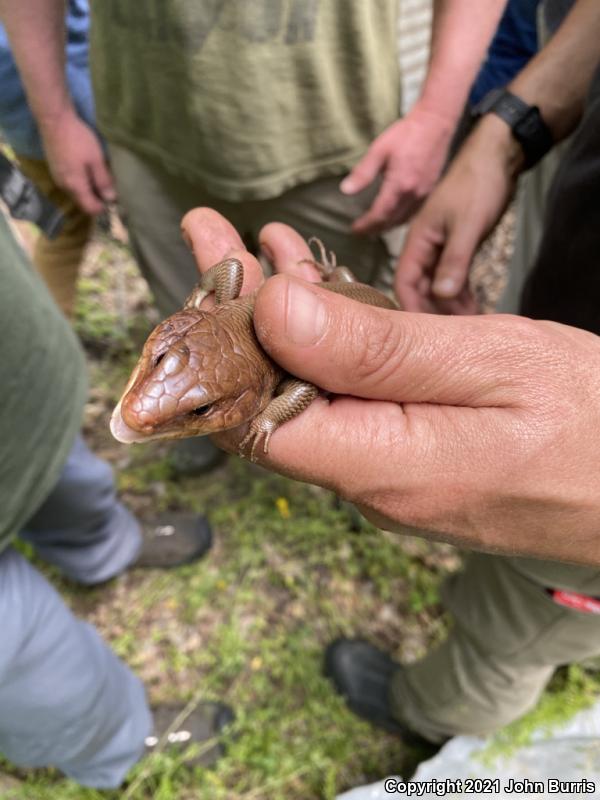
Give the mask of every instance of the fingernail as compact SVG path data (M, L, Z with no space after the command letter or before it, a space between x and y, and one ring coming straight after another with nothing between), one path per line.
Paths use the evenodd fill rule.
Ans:
M354 188L354 184L351 178L347 177L340 183L339 188L342 193L351 194Z
M186 229L182 227L181 230L181 234L183 239L185 243L192 252L193 252L193 243L189 234Z
M312 291L296 281L288 280L285 327L286 334L292 343L301 346L309 346L314 344L324 335L327 324L327 311L321 299Z
M105 190L103 194L103 200L107 203L112 203L116 201L117 195L115 191L113 190Z
M456 285L455 281L451 278L445 278L435 281L433 285L433 292L440 295L445 296L450 296L454 294L456 290Z

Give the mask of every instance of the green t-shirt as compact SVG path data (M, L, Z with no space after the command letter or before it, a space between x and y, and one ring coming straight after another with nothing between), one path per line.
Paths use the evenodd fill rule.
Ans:
M347 171L364 153L373 139L399 116L400 86L397 52L397 0L134 0L92 0L91 61L99 126L107 138L157 162L221 198L234 201L272 198L297 184Z
M1 550L39 507L56 483L81 423L81 415L86 393L86 383L83 354L69 325L54 303L41 279L34 272L0 212L0 340L3 344L0 362L0 543Z

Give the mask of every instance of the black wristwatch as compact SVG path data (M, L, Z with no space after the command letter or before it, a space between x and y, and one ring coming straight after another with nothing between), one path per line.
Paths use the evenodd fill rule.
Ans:
M531 168L551 149L554 144L552 133L544 121L537 106L530 106L518 97L504 89L495 89L486 94L483 98L472 110L472 114L475 118L479 118L485 114L492 113L498 116L508 124L515 139L521 144L525 157L525 169Z

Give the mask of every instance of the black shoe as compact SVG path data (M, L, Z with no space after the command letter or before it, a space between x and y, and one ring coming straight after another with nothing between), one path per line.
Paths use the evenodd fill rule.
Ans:
M224 459L226 455L223 451L216 447L208 437L206 436L179 440L173 443L168 456L169 465L177 477L191 477L208 472L217 467Z
M199 515L173 512L161 515L150 523L142 523L143 542L140 552L129 568L146 568L169 569L193 562L205 555L212 545L212 532L207 519Z
M355 714L388 732L401 736L407 744L415 745L432 744L403 725L392 715L390 699L391 678L401 667L386 654L364 640L338 639L329 645L325 652L325 673L333 682L337 690L346 700L348 706Z
M157 751L173 752L175 750L183 753L192 745L196 745L189 758L184 758L185 766L208 766L215 763L225 752L224 744L218 740L224 728L235 720L234 712L230 707L221 703L205 702L198 705L184 719L180 719L186 704L172 705L159 705L152 709L154 725L153 734L145 739L146 753L150 754ZM170 731L170 727L178 720L176 727Z

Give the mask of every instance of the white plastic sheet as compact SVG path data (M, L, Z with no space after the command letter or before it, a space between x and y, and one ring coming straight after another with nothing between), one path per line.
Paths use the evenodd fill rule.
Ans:
M576 715L568 723L549 732L541 730L532 735L530 743L507 756L484 756L489 744L485 739L459 736L451 740L431 759L420 764L414 776L408 780L397 776L368 786L360 787L339 796L337 800L404 800L444 798L532 798L538 800L576 800L600 797L600 701L595 706Z

